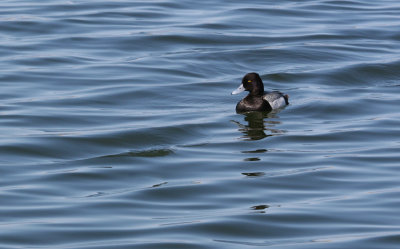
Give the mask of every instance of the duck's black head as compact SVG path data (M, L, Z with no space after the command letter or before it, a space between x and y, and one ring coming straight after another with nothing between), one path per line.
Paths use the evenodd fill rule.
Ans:
M243 91L247 91L251 92L249 94L254 96L263 95L264 93L264 86L262 80L259 75L259 74L252 72L254 73L249 73L244 76L242 80L242 85L231 94L237 94Z
M249 91L251 95L263 95L264 93L264 86L262 80L259 75L259 74L252 72L254 73L249 73L244 76L242 80L242 83L246 91Z

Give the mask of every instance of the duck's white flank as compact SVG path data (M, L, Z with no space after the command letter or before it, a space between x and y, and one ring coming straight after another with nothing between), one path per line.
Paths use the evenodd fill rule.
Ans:
M277 109L282 108L286 106L286 103L284 97L281 97L271 102L269 102L272 108L273 109Z
M267 92L263 95L263 99L267 101L270 105L272 109L277 109L282 108L287 105L284 97L283 94L278 91L273 91L271 92Z

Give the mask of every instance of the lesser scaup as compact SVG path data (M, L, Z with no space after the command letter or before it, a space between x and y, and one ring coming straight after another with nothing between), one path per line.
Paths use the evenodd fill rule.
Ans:
M244 91L249 91L249 94L237 104L236 108L236 112L241 113L251 111L269 111L281 108L289 104L288 100L289 96L278 91L264 92L264 86L259 74L255 73L247 73L242 80L242 84L231 94L236 94L240 93Z

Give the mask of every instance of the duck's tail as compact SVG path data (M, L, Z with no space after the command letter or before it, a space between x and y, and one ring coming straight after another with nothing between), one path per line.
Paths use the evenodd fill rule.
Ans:
M287 105L289 105L289 100L288 102L289 98L289 95L286 94L282 97L284 97L286 104Z

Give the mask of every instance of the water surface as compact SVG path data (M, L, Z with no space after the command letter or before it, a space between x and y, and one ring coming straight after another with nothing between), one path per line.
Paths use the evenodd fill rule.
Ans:
M179 1L42 1L38 4L22 0L0 2L0 175L0 248L327 248L398 248L400 241L399 184L400 136L400 56L400 3L392 0L373 2L363 0L353 1ZM235 104L245 95L229 95L239 85L244 73L259 72L268 90L280 90L290 95L290 105L284 109L270 113L235 114Z

